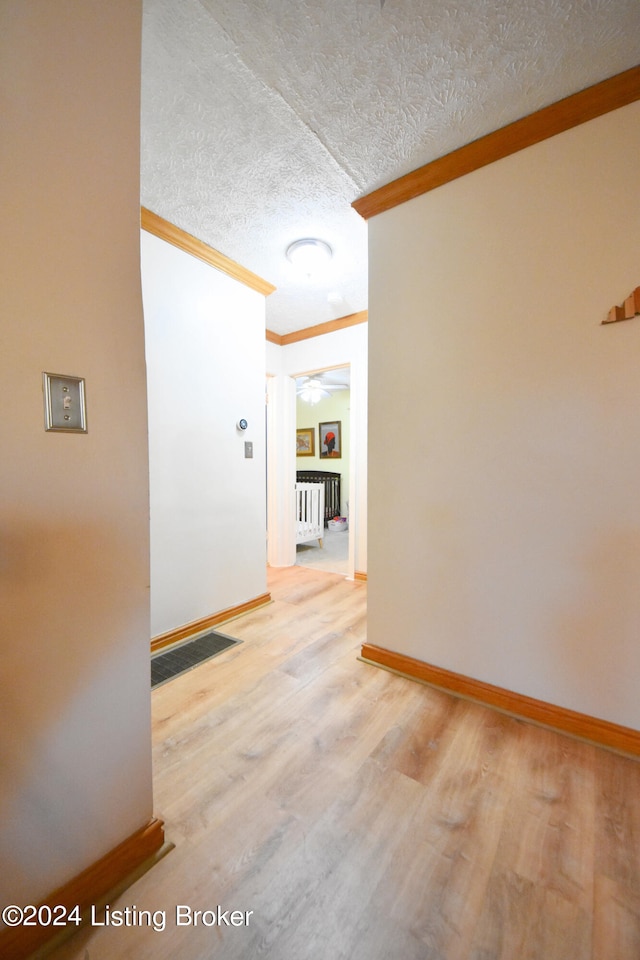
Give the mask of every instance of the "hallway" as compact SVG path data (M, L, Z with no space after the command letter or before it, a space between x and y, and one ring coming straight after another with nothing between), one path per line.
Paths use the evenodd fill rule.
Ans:
M636 960L640 952L640 866L635 855L640 834L639 763L516 720L357 661L365 631L367 585L293 566L269 571L273 604L226 624L223 630L244 642L152 693L156 812L176 848L110 906L166 912L166 928L102 926L84 931L50 955L58 960L379 960ZM201 910L254 911L240 926L176 925L177 904Z

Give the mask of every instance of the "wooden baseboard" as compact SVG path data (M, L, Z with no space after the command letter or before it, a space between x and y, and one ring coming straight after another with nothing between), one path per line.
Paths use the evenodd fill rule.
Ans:
M363 644L360 657L365 661L391 670L409 678L421 681L456 695L476 701L484 705L611 749L635 756L640 756L640 731L586 715L489 684L371 644Z
M230 620L271 602L271 593L265 593L242 604L228 608L219 612L189 623L163 634L157 636L151 640L151 652L154 653L163 648L192 636L209 628Z
M355 571L354 574L354 580L364 582L366 582L368 578L367 576L367 572Z
M102 858L66 884L54 891L38 905L51 908L61 905L70 911L78 904L83 915L95 904L99 903L105 895L116 888L125 889L127 878L131 877L131 882L137 878L136 871L153 858L164 845L164 826L161 820L153 818L142 828L132 835ZM23 960L62 932L60 927L38 926L3 928L0 932L0 956L5 960ZM74 925L69 928L75 931Z

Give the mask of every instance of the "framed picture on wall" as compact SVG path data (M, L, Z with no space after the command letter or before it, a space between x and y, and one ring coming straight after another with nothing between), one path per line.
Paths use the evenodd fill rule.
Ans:
M315 456L315 428L302 428L296 430L296 456Z
M334 459L341 458L342 454L341 439L341 421L332 421L334 422L319 423L319 438L320 450L319 454L320 458L329 458Z

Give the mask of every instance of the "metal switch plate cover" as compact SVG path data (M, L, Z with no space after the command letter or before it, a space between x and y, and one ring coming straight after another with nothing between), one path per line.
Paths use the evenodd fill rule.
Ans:
M86 420L85 383L84 379L72 376L52 374L45 372L43 376L43 383L45 414L45 431L83 433L87 432Z

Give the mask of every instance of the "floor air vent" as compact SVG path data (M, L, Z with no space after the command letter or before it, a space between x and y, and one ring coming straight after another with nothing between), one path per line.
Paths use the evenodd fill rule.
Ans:
M152 688L162 684L199 665L215 656L231 646L242 642L221 634L212 632L206 635L195 638L171 649L166 652L155 655L151 661L151 684Z

